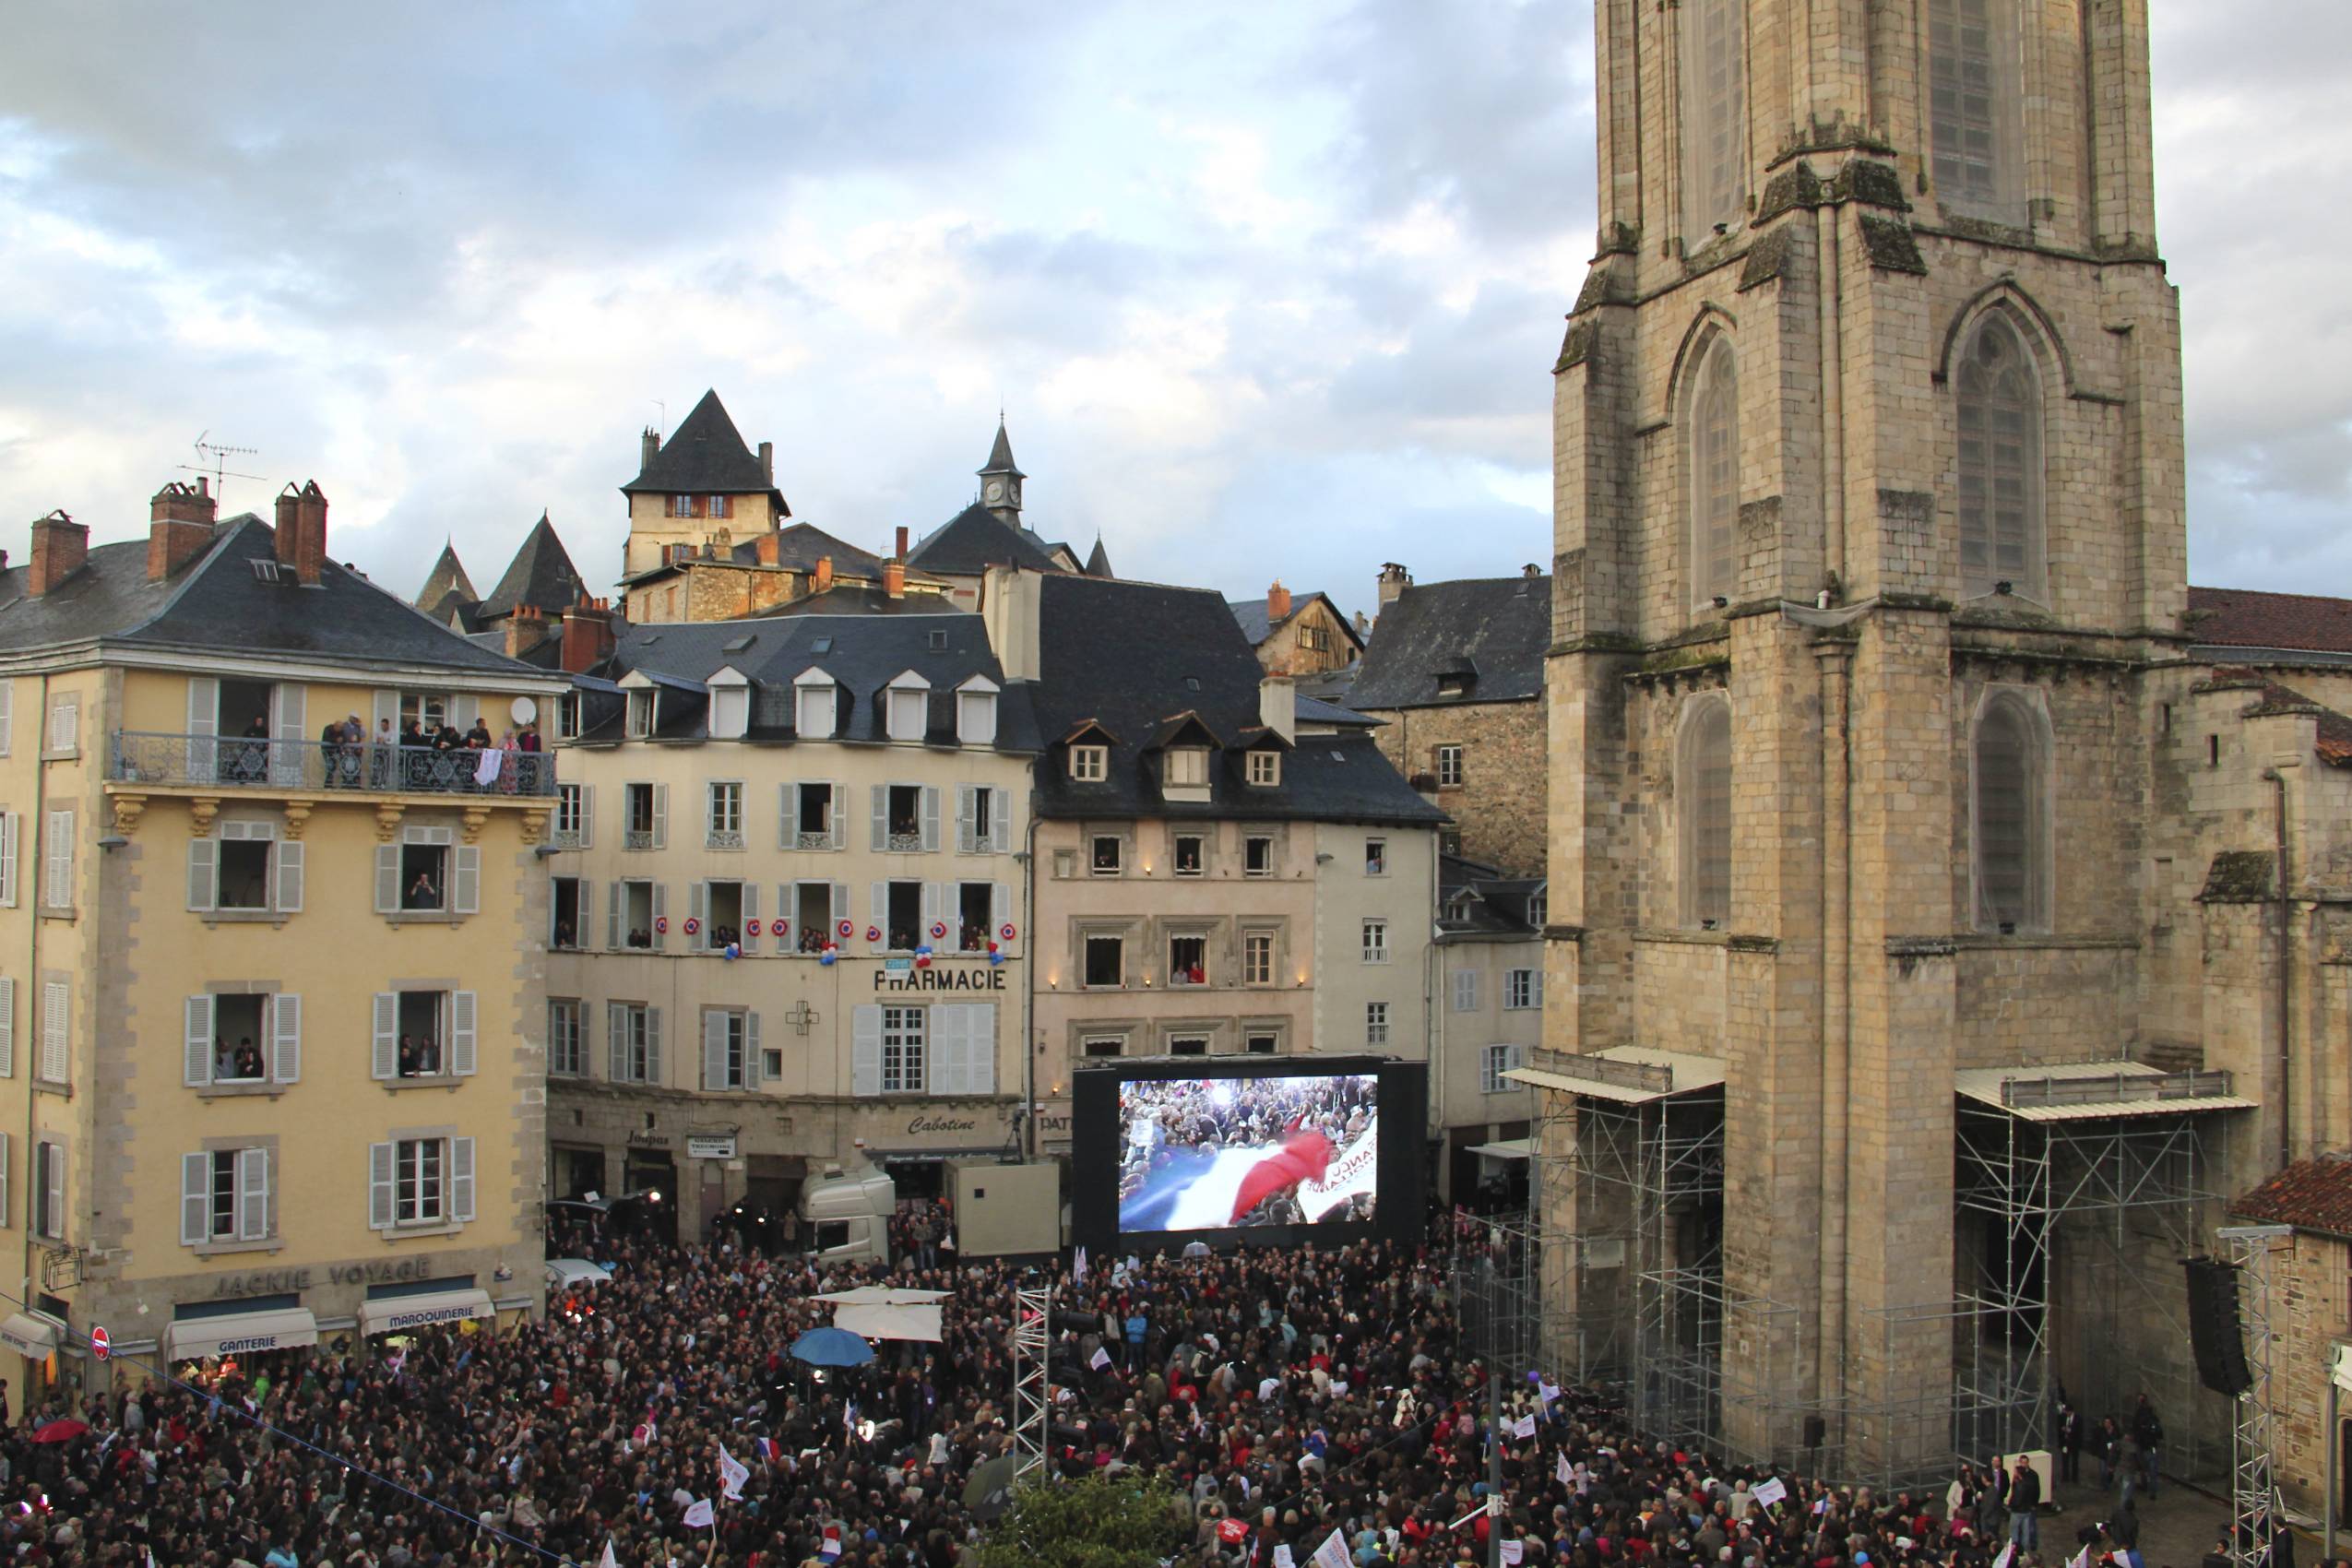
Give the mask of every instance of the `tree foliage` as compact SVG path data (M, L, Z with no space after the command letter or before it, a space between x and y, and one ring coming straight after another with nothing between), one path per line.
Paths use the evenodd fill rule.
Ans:
M992 1526L978 1555L977 1568L1155 1568L1182 1545L1182 1529L1174 1496L1164 1483L1123 1473L1110 1477L1096 1475L1068 1483L1039 1482L1025 1485L1015 1494L1011 1508Z

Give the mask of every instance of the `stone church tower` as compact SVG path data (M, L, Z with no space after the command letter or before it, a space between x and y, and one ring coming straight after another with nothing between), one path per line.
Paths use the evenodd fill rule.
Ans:
M1954 1153L1972 1070L2162 1057L2182 1030L2143 1005L2150 777L2151 669L2179 660L2186 586L2179 325L2153 227L2147 0L1597 0L1599 241L1556 365L1555 642L1550 661L1550 796L1548 1066L1561 1080L1547 1177L1552 1233L1578 1232L1565 1292L1588 1359L1611 1322L1641 1341L1622 1360L1652 1420L1723 1451L1891 1476L2030 1421L2030 1402L1954 1433L1971 1363L2045 1376L1988 1306L2051 1291L2063 1260L2017 1253L2016 1227L1971 1219ZM2076 1338L2131 1333L2077 1320Z

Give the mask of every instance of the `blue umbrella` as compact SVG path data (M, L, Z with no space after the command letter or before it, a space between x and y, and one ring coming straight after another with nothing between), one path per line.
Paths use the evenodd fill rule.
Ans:
M826 1326L809 1329L790 1346L790 1353L794 1359L814 1366L847 1368L862 1365L873 1360L873 1352L867 1341L856 1334L837 1327Z

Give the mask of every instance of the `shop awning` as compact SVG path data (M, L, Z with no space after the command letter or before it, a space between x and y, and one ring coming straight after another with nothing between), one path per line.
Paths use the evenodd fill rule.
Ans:
M167 1360L179 1361L315 1346L318 1336L315 1315L308 1308L293 1308L177 1320L169 1324L165 1340Z
M362 1303L358 1321L362 1337L372 1337L389 1333L408 1332L434 1325L467 1320L493 1318L496 1312L486 1289L470 1289L370 1300Z
M30 1359L44 1360L55 1352L59 1340L59 1325L52 1319L19 1313L10 1314L0 1322L0 1345Z
M1530 1159L1534 1153L1534 1138L1530 1136L1470 1146L1467 1152L1498 1159Z
M1722 1059L1636 1047L1619 1047L1586 1055L1553 1055L1550 1068L1516 1068L1501 1075L1509 1081L1633 1105L1721 1086L1727 1077Z

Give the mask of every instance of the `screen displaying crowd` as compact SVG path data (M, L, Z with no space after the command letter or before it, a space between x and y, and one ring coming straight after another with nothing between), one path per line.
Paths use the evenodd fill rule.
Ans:
M1120 1228L1122 1232L1182 1231L1262 1226L1368 1221L1373 1218L1378 1188L1377 1076L1357 1075L1124 1080L1117 1091L1121 1129Z

